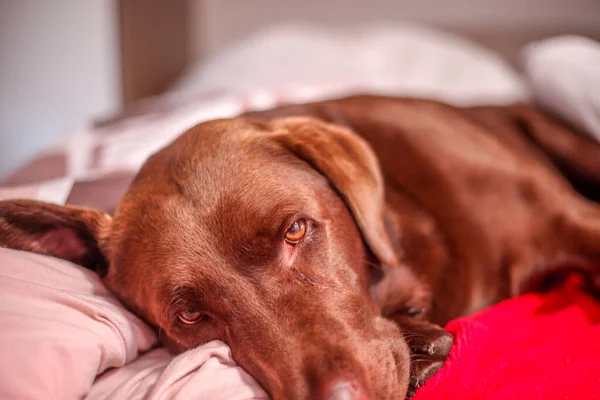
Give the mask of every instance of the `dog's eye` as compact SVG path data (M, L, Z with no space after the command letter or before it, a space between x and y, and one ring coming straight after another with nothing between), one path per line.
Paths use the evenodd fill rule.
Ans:
M190 325L196 323L204 318L205 314L202 313L198 311L189 310L185 310L181 312L180 312L178 316L179 319L182 323Z
M425 313L427 309L423 308L410 308L406 310L406 314L411 317L417 317Z
M299 219L289 226L285 233L285 240L290 243L294 244L299 242L306 234L307 228L306 220L302 219Z

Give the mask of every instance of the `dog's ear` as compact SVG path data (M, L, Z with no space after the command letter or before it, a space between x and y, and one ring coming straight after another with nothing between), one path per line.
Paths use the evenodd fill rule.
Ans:
M378 159L367 142L350 130L309 117L292 117L272 121L275 131L275 139L296 156L305 161L327 178L338 192L348 206L367 245L382 265L396 268L398 261L384 226L384 187Z
M23 250L64 259L96 271L101 275L105 274L108 265L105 252L107 244L108 235L112 220L110 216L100 211L90 209L66 206L59 206L32 200L6 200L0 202L0 246L19 250Z

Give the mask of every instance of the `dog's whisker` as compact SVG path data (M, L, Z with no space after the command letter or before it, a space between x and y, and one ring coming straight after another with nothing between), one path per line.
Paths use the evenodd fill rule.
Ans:
M406 340L421 339L425 339L428 337L424 335L420 335L414 334L416 335L403 335L403 338Z
M398 367L408 365L406 364L410 365L411 361L411 355L409 354L408 356L403 358L404 359L397 360L395 366Z
M427 336L423 334L410 332L408 333L404 333L403 336L405 339L410 338L426 338Z
M410 359L410 361L414 362L431 361L430 359L422 357L421 358L417 357L419 355L415 355L411 354Z
M361 261L367 265L377 269L381 271L385 265L372 262L372 261L365 259L361 259Z

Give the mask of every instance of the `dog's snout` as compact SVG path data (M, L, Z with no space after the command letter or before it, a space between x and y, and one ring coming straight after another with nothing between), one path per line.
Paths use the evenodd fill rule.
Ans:
M325 400L370 400L367 396L363 387L357 381L353 380L337 380L327 389L323 398Z

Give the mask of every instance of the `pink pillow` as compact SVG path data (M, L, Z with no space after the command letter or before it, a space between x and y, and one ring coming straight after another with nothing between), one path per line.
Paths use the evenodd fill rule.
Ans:
M123 308L107 290L94 273L64 261L39 255L0 248L0 398L13 399L62 399L81 398L86 395L96 376L109 368L122 366L136 358L139 352L148 350L157 343L157 338L151 329L138 318Z
M157 338L151 328L123 307L105 287L94 273L65 261L29 253L0 248L0 399L79 399L84 397L102 399L132 399L136 398L163 399L189 398L234 399L266 398L264 393L251 377L233 362L227 346L220 342L212 342L174 358L161 347L137 357L158 344Z

